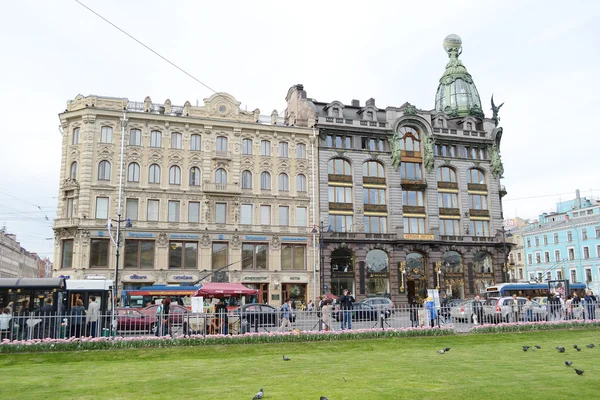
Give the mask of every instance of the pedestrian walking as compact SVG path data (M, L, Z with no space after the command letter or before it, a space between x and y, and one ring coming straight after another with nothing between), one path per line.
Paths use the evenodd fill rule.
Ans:
M514 322L518 322L519 320L519 302L516 294L513 294L512 299L513 303L512 304L512 319Z
M0 340L11 339L11 331L10 324L12 317L10 308L7 307L2 310L2 314L0 314Z
M100 305L96 301L96 297L92 295L90 298L90 302L88 308L86 319L86 323L88 327L88 336L95 337L98 335L98 323L100 311Z
M586 319L593 320L595 319L595 310L597 298L594 295L592 290L588 290L587 294L584 299L585 305L586 315Z
M85 313L85 308L81 299L77 299L75 306L71 308L69 324L70 328L70 337L80 338L82 333L83 317Z
M278 330L280 332L283 330L291 329L291 318L292 310L290 302L290 301L289 297L282 306L281 309L282 313L282 317L280 326Z
M321 309L321 317L323 325L324 330L326 331L330 331L331 329L331 325L330 320L331 322L332 304L331 306L332 301L330 300L326 300L325 303Z
M51 297L45 299L44 304L40 309L40 316L42 320L41 325L42 325L41 329L40 334L43 338L53 338L56 325L56 317L54 312L53 301Z
M352 329L352 316L353 304L355 301L355 299L349 291L346 288L339 300L340 304L340 308L342 313L342 317L341 330L348 329Z
M573 292L573 297L571 302L573 309L573 318L577 319L581 319L583 314L582 300L580 296L579 296L577 292Z
M29 318L29 300L23 300L20 308L17 314L16 322L17 326L17 336L18 340L24 340L28 339L27 321Z
M431 328L436 326L437 314L435 304L432 297L428 296L426 299L425 307L428 312L428 316Z
M414 296L409 296L409 316L411 323L411 327L418 327L419 325L418 312L418 304Z
M526 300L523 307L524 315L524 321L527 322L532 322L533 320L533 304L531 296L527 296Z
M482 324L483 324L483 305L481 301L480 295L476 295L473 302L473 321L475 325Z

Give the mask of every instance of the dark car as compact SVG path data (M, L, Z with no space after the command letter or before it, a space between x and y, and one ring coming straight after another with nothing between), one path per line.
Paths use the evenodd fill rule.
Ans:
M117 329L120 331L136 331L153 332L154 326L157 317L143 314L135 308L117 308Z
M358 302L353 304L352 316L352 320L359 321L359 320L368 321L374 321L378 319L379 315L379 311L370 305L362 302ZM336 321L340 321L342 318L342 310L337 310L335 313L335 317ZM386 311L386 317L389 316L389 311Z
M253 327L257 322L259 326L278 326L280 314L279 310L267 304L246 304L232 311L232 315L241 317L241 319L247 321Z
M188 314L189 312L186 307L176 304L170 304L169 319L170 324L181 324L185 319L185 314ZM156 314L159 304L154 304L141 309L140 312L143 314L157 318Z

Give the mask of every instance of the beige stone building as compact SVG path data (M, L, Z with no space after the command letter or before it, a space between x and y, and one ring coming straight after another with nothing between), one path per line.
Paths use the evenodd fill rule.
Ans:
M17 239L16 235L7 233L3 227L0 231L0 278L33 278L38 277L40 265L39 264L41 260L37 254L29 252L21 246Z
M241 111L239 102L229 94L218 93L205 100L202 106L173 106L169 100L155 105L148 96L144 102L132 102L127 99L95 96L78 96L67 104L67 109L59 115L63 131L58 217L54 222L56 274L79 278L92 274L115 278L116 248L109 235L113 235L120 215L121 231L119 278L121 288L134 288L155 284L187 284L212 281L242 282L259 290L259 301L277 304L288 296L304 303L313 296L316 263L310 237L313 224L312 197L312 129L282 125L275 110L270 117L261 117L258 109L251 112ZM118 195L122 138L124 143L122 182L122 204L119 210ZM110 217L113 225L110 233L106 226Z

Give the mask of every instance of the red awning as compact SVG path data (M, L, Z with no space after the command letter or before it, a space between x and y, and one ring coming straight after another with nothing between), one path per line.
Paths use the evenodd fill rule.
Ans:
M258 290L247 288L243 284L239 283L207 283L200 288L193 296L213 297L220 298L225 297L245 295L254 295L258 294Z

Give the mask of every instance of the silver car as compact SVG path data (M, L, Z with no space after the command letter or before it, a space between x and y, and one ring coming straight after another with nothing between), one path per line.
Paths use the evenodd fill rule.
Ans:
M367 298L359 302L372 306L375 310L380 311L386 311L390 313L394 313L394 306L393 302L389 299L384 297L375 297L371 298Z
M458 304L450 308L450 316L453 321L461 322L465 322L469 323L473 321L473 305L474 299L468 299L470 300L465 300Z
M523 297L517 297L518 309L517 316L513 311L514 300L513 297L503 297L499 298L488 298L483 305L483 316L485 321L490 322L517 322L525 320L525 315L524 306L527 299ZM532 316L534 321L547 320L547 312L546 307L539 304L538 302L532 301Z

